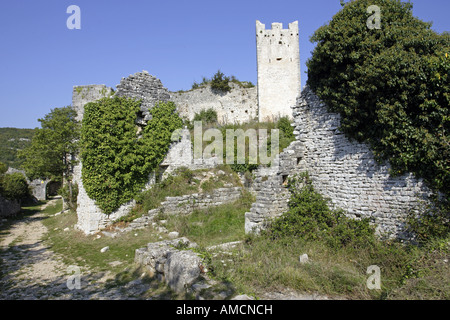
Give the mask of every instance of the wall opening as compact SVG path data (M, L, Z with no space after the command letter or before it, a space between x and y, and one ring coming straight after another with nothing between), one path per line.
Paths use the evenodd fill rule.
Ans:
M288 175L282 175L282 185L285 186L287 185L288 181Z

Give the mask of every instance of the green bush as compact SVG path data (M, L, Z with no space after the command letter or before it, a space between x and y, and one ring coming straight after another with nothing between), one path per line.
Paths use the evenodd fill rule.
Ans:
M173 131L181 127L182 121L175 111L177 107L171 102L158 104L150 110L152 118L142 130L142 134L138 136L138 129L135 123L141 102L131 99L115 97L102 99L95 102L86 104L81 133L81 139L82 151L81 156L83 164L82 171L83 184L89 197L93 199L103 212L109 214L125 203L131 200L145 185L151 172L157 168L167 152L170 144Z
M72 184L72 196L70 196L69 186L70 185L66 184L58 190L58 194L62 197L67 204L70 209L76 209L77 205L77 197L79 189L78 188L78 184L74 183L76 184Z
M412 233L420 244L424 244L437 239L444 239L450 236L450 201L437 201L436 199L432 199L432 201L422 205L421 214L418 215L414 212L409 212L406 220L407 226L407 230Z
M6 173L8 169L8 166L4 163L0 162L0 175L2 175Z
M211 80L211 88L222 92L227 92L231 91L231 87L229 86L230 78L226 76L219 70L218 70Z
M217 123L218 117L217 118L217 113L214 109L210 108L205 110L205 109L200 111L199 113L195 113L193 120L194 121L202 121L203 124L212 124Z
M274 239L289 237L296 237L306 240L318 240L323 241L332 248L339 248L343 246L364 247L374 244L376 240L374 227L370 225L368 219L357 220L346 217L343 210L331 210L328 205L328 201L321 195L315 191L309 178L308 174L301 174L288 179L288 188L291 194L289 205L290 209L279 218L273 221L268 223L268 229L263 233Z
M31 193L28 184L24 175L18 172L15 172L10 174L6 174L0 177L0 193L6 198L12 200L17 200L21 201L29 197Z
M412 4L393 0L358 0L346 3L342 10L336 14L330 22L317 30L310 40L318 44L307 62L308 72L308 85L328 106L331 112L341 113L341 130L349 137L369 144L380 162L387 160L391 163L391 175L399 175L411 171L418 177L424 178L432 188L450 195L450 167L448 161L450 157L449 125L450 117L450 86L449 82L450 66L450 34L438 34L431 29L431 25L413 16ZM369 29L366 24L370 15L366 11L370 5L377 5L381 10L381 29Z

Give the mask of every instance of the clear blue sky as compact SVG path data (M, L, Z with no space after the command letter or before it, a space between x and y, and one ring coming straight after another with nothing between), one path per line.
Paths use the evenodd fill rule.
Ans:
M0 127L39 128L38 120L54 108L70 105L73 85L102 84L115 88L122 78L139 71L145 70L159 78L170 91L190 88L194 80L201 81L202 76L210 77L220 68L226 75L235 75L238 79L257 82L256 57L255 21L259 20L268 27L274 22L282 22L284 27L294 20L299 20L302 87L306 82L305 62L313 48L308 39L316 29L328 22L340 8L340 0L279 0L275 1L249 0L204 1L158 0L69 0L3 0L0 9ZM434 21L433 28L436 32L450 31L450 0L414 0L414 15L425 21ZM66 21L70 15L66 13L67 7L73 4L81 8L81 30L69 30L66 26Z

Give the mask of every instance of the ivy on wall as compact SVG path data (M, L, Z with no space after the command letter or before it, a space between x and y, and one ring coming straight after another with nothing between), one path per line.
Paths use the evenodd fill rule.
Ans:
M99 208L106 214L110 214L123 204L131 200L145 185L151 172L157 168L167 152L171 141L171 135L174 130L182 126L182 120L175 111L175 104L171 102L157 104L150 112L152 117L141 132L136 122L137 116L140 111L140 101L123 97L114 97L112 98L105 98L86 104L81 132L81 140L82 178L84 187L89 197L95 200Z

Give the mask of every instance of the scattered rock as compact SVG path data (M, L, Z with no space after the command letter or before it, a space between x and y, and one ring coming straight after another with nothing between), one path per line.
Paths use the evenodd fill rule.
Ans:
M299 260L301 264L304 264L308 262L309 260L309 258L307 254L304 254L300 256Z
M102 253L103 253L109 250L109 246L107 246L103 248L99 251Z
M64 232L66 232L70 230L67 226L66 228L63 229Z
M183 250L169 253L166 262L164 266L164 273L166 282L171 288L177 292L183 292L185 288L193 284L196 279L200 276L201 272L199 265L201 264L201 260L195 252L188 250Z
M175 231L171 232L168 234L169 238L174 239L179 237L179 233Z
M120 261L113 261L107 264L111 265L109 266L115 267L122 264L122 262Z
M239 295L232 298L231 300L254 300L254 298L249 296L245 294L241 295Z
M117 233L113 232L102 231L102 234L106 236L111 238L115 238L117 235Z

